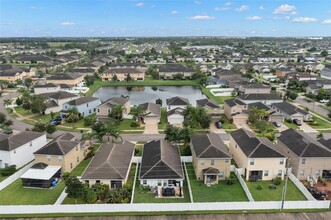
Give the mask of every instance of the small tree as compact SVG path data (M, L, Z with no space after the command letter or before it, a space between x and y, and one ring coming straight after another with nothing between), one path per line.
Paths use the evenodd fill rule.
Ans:
M45 131L49 134L51 134L55 132L56 130L56 126L51 124L49 124L46 126L46 130Z
M18 106L21 106L22 104L22 100L18 97L15 102L16 102L17 107Z
M159 104L161 107L163 103L162 98L161 100L160 98L156 100L156 104Z
M0 124L4 123L6 120L6 115L4 113L0 112Z
M32 84L32 79L30 78L26 78L24 81L24 85L28 88L30 88Z
M82 198L84 193L84 187L82 183L77 177L71 176L72 177L68 177L65 181L66 188L65 192L68 193L68 197L70 198L74 198L75 199L75 203L77 203L77 199L80 198Z
M5 127L9 127L9 126L13 125L13 121L11 120L7 120L3 122L3 124Z
M50 113L51 119L54 119L55 115L55 114L52 110Z
M95 203L97 200L97 195L93 188L87 187L85 187L84 194L84 198L87 203Z

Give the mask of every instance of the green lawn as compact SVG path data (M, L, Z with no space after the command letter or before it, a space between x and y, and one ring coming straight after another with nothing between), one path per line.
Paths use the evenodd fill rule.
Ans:
M135 156L142 156L142 149L144 145L145 144L136 144L135 148L136 150Z
M156 198L154 193L148 192L147 192L141 188L140 182L138 178L139 178L138 174L136 178L136 183L134 197L134 203L188 203L190 202L190 198L188 190L188 188L186 180L184 180L183 189L184 198ZM138 166L138 170L139 172L139 168Z
M144 130L144 127L131 127L131 123L135 121L131 119L123 119L118 126L118 128L120 131L127 130Z
M186 166L190 180L191 190L192 188L193 198L194 202L220 202L243 201L248 201L247 197L238 180L235 180L233 185L227 185L225 181L221 181L216 185L211 186L207 186L201 181L197 181L192 163L187 163Z
M277 186L277 189L273 190L270 190L269 187L272 183L271 181L262 181L258 182L246 182L247 185L255 201L280 201L281 199L284 180L281 185ZM298 188L289 180L288 183L287 187L286 200L289 201L306 200L305 196L304 196ZM262 190L258 190L256 189L258 185L262 185Z
M0 175L0 182L1 182L7 178L7 176L4 176Z
M224 115L222 115L221 120L223 121L222 126L223 129L236 129L236 126L232 123L230 123L230 122L226 116Z
M307 124L313 128L317 129L321 129L330 128L331 130L331 124L328 122L320 118L316 117L315 118L315 122L310 122Z
M166 128L167 124L167 111L166 107L162 107L164 108L161 108L161 123L158 124L158 129L162 129L164 130Z
M44 114L46 115L42 115L31 118L33 119L40 122L46 123L50 122L51 118L52 119L50 115L51 114ZM56 118L60 116L60 113L55 113L54 119L55 118Z
M299 129L299 127L295 124L291 122L287 122L285 121L283 122L287 127L295 129Z
M200 86L200 87L202 91L208 98L213 100L220 104L224 104L224 101L228 99L235 98L231 96L215 96L211 93L209 88L205 88L204 86Z
M57 199L65 188L64 182L59 183L55 188L49 189L39 189L27 188L23 188L21 179L19 179L1 191L0 192L0 205L39 205L54 204Z
M27 110L25 110L21 107L14 107L15 111L19 114L23 116L27 116L32 114L33 113L29 110L25 111Z
M88 128L91 126L85 126L84 123L84 118L90 118L94 117L95 119L95 114L94 114L87 116L74 123L70 123L64 122L60 124L63 126L65 126L79 128Z

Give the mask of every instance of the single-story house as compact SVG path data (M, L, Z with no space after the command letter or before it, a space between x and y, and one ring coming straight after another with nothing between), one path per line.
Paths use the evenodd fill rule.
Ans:
M271 105L272 103L276 103L283 102L283 99L279 96L275 94L269 93L252 93L250 94L244 94L239 96L238 99L243 102L247 104L257 102L261 102L267 105Z
M284 119L287 120L291 120L291 121L295 119L302 121L312 121L312 115L308 112L302 109L287 102L281 102L279 103L275 103L271 104L271 108L282 115L283 115Z

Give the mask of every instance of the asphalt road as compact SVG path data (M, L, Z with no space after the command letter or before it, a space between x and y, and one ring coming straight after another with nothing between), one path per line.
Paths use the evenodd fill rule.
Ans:
M325 109L318 106L320 104L317 102L307 102L303 97L299 96L298 96L296 100L295 101L295 102L316 112L324 116L328 117L328 112L329 114L328 110Z

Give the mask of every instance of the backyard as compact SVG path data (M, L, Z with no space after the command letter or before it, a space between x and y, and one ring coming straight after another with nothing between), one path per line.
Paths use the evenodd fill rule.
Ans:
M227 185L225 181L221 181L216 185L211 186L207 186L201 181L197 181L192 163L187 163L186 166L189 178L192 191L193 197L194 202L220 202L243 201L248 201L247 197L238 180L234 180L233 185Z
M249 189L255 201L280 201L282 197L283 184L276 186L278 188L270 190L269 187L273 183L270 181L261 181L259 182L246 182L247 186ZM306 200L306 198L301 192L293 183L293 182L289 180L287 186L286 196L286 200L289 201ZM263 189L259 190L258 191L257 187L260 185Z
M161 116L160 123L158 125L158 129L160 129L164 130L166 128L167 122L167 111L166 107L162 107L164 108L161 108Z

